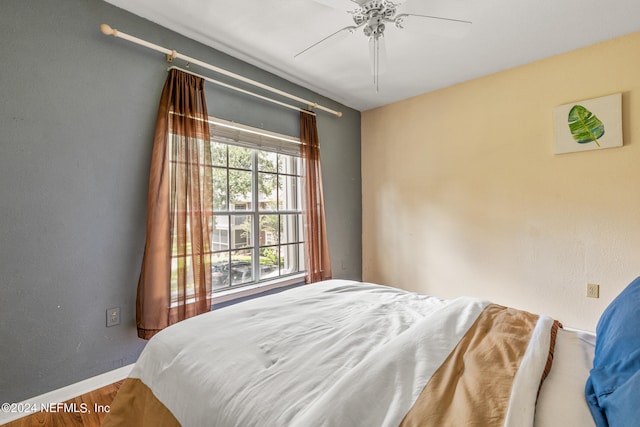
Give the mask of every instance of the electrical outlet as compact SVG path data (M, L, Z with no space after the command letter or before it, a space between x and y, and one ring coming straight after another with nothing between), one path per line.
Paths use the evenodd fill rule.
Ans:
M120 307L117 307L113 308L107 309L106 314L106 326L109 327L114 326L120 324Z
M597 284L587 284L587 289L586 296L592 298L599 298L599 285Z

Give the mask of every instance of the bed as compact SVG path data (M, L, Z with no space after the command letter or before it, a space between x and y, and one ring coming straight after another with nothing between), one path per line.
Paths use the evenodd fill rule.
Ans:
M341 280L330 280L251 300L191 318L165 329L151 339L115 399L103 426L300 426L536 426L586 427L595 425L584 397L584 386L594 355L595 336L585 332L566 330L554 319L472 298L443 299L370 283Z

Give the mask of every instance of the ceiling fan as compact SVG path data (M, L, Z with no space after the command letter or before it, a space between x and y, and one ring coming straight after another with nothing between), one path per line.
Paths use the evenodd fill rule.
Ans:
M399 29L403 29L404 20L409 17L416 17L439 21L445 23L459 35L463 34L470 25L471 21L428 15L408 13L397 13L402 1L394 2L390 0L348 0L358 6L353 10L348 11L352 16L354 24L340 29L332 33L295 54L294 58L301 56L324 42L341 34L352 34L361 27L365 36L369 38L369 49L373 78L373 82L377 92L379 88L379 76L386 60L386 52L384 38L386 24L392 24ZM335 0L315 0L316 2L331 6ZM445 31L451 35L451 31Z

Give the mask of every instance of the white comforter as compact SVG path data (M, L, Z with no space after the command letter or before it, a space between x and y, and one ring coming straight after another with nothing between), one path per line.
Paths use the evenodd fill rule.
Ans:
M248 301L189 319L160 332L146 346L130 376L142 380L183 426L300 426L397 426L414 403L430 377L447 357L489 302L467 298L445 300L377 285L343 280L331 280ZM537 389L548 356L549 338L545 336L551 319L541 317L534 333L540 336L529 347L517 375L506 425L532 426Z

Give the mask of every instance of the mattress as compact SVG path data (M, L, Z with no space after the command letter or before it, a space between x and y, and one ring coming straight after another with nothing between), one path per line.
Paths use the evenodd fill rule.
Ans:
M555 426L570 427L594 427L595 423L590 412L584 394L585 386L591 367L592 369L595 347L595 334L589 332L566 328L558 331L552 369L542 386L536 408L535 427L551 427Z

